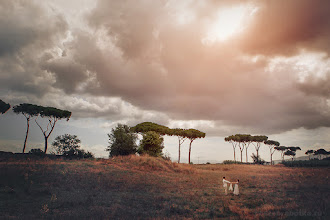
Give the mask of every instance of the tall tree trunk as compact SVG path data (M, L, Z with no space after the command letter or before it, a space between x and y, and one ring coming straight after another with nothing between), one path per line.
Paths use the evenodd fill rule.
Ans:
M271 165L273 165L272 157L272 153L271 156Z
M46 154L48 146L48 137L47 136L43 137L45 138L45 147L44 154Z
M248 153L247 155L248 148L246 148L246 163L248 163Z
M245 149L241 150L240 149L241 155L241 161L242 163L242 158L243 150Z
M188 160L190 165L191 159L190 161L191 151L191 146L193 141L190 141L189 150L189 159Z
M234 160L236 163L236 161L235 148L233 146L234 154Z
M257 164L259 161L259 148L257 151Z
M179 138L179 146L178 159L178 163L180 163L180 151L181 143Z
M22 152L25 153L26 145L28 137L29 129L29 124L30 118L27 118L27 125L26 136L24 141L23 150Z

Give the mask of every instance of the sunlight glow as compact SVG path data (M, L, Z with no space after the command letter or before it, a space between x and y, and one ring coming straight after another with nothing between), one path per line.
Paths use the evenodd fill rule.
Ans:
M216 41L225 41L229 39L234 35L239 33L244 30L249 20L252 16L258 9L255 7L243 5L233 7L221 9L218 13L214 22L209 26L208 30L207 35L202 41L207 44L212 43Z

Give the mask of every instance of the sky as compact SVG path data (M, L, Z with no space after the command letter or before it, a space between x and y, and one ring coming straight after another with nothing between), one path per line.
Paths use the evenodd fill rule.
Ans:
M224 137L239 133L257 135L267 135L269 139L278 141L285 146L299 146L302 150L297 152L297 156L303 156L307 149L330 148L330 2L319 0L252 0L248 1L232 0L184 0L180 1L170 0L44 0L5 0L0 2L0 98L13 106L22 103L28 103L59 108L72 111L72 119L59 121L50 137L50 143L59 135L67 133L77 135L84 149L92 152L98 157L107 157L108 133L119 123L131 126L147 121L161 124L173 128L193 128L206 132L206 138L197 140L192 145L192 162L217 162L233 159L233 151L230 143L224 142ZM21 152L25 135L26 123L24 116L9 112L0 116L0 150ZM32 120L27 149L43 147L43 138L40 130ZM178 141L176 137L165 137L165 152L175 161L178 156ZM188 162L188 141L183 144L181 154L182 162ZM261 158L270 161L268 146L261 146ZM255 153L254 146L249 146L249 154ZM275 153L273 159L280 159L280 153Z

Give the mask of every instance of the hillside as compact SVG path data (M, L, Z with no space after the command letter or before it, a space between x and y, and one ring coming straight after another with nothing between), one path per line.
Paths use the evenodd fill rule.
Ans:
M289 168L280 166L236 165L191 165L174 163L158 158L130 156L110 159L82 160L77 160L22 158L0 159L0 208L1 218L26 219L44 218L59 219L67 218L102 219L163 218L167 219L180 218L189 218L218 219L231 217L248 219L271 218L313 217L317 219L324 219L330 214L328 210L329 204L328 193L330 189L328 178L329 168ZM240 178L240 196L224 195L221 183L223 175L233 181Z

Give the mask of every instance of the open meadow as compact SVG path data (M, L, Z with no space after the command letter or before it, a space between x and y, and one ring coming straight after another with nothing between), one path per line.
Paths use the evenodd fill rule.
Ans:
M23 158L0 158L0 207L1 219L34 219L38 218L61 219L65 218L102 219L175 219L179 218L196 219L311 219L329 219L330 186L328 182L330 168L307 168L285 167L281 165L269 166L255 165L221 164L197 165L179 164L148 156L129 156L110 159L78 160ZM224 195L222 184L222 176L232 181L240 178L240 196Z

